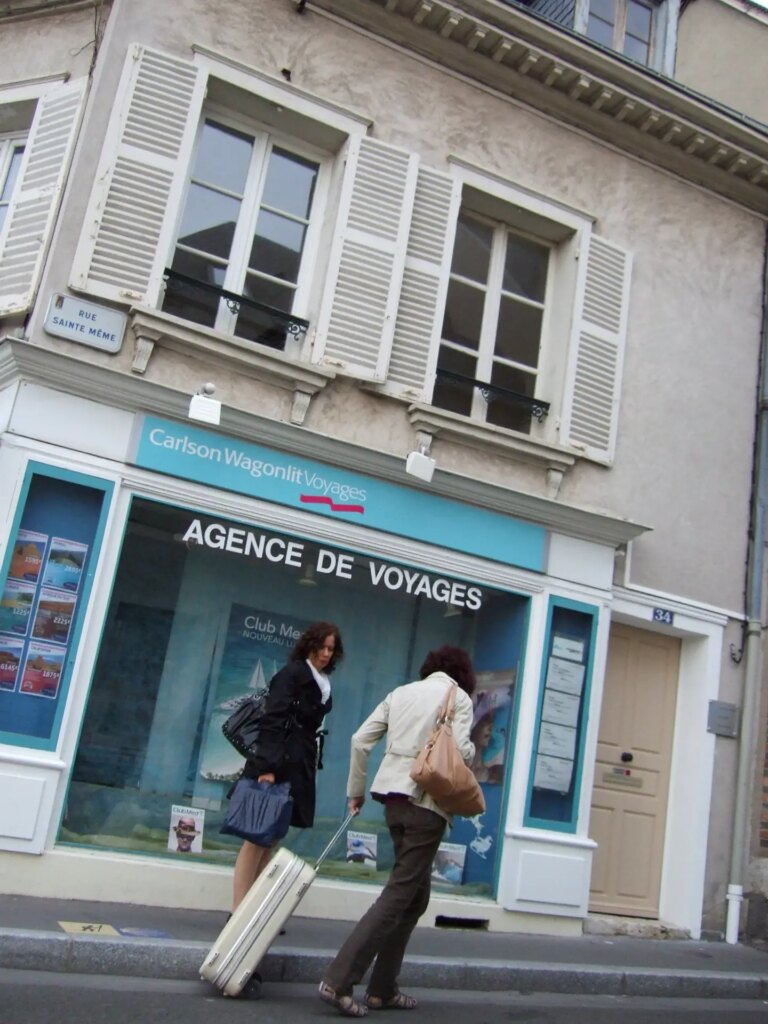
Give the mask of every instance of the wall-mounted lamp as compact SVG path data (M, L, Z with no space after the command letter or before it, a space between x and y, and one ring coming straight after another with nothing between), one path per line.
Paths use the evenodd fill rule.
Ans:
M212 397L215 391L215 385L209 382L203 384L198 392L191 397L188 413L188 418L219 426L221 413L221 402Z
M429 456L429 441L432 439L428 437L425 440L422 436L419 440L418 448L407 455L406 462L406 472L428 483L432 480L437 461Z

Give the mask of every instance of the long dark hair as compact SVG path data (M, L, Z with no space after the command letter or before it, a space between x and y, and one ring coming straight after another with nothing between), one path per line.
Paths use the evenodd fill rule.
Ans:
M309 655L323 647L326 638L331 634L335 639L335 650L325 670L327 674L333 672L337 665L343 658L344 652L340 630L335 624L322 621L313 624L306 629L297 642L291 654L290 661L302 661L307 659Z
M451 677L465 693L471 696L476 687L476 679L473 667L468 653L460 648L446 645L428 653L425 660L420 669L420 678L423 679L435 672L442 671Z

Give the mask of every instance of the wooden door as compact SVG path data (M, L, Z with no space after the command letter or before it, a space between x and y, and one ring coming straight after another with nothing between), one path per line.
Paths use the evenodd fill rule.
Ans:
M660 885L679 666L680 640L663 635L616 624L611 627L590 821L590 835L598 844L592 867L590 911L651 918L658 917Z

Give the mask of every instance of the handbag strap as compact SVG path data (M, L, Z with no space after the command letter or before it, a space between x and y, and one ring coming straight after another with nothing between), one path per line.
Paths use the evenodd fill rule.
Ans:
M437 718L437 726L445 722L452 724L455 712L455 697L457 684L452 680L449 686Z

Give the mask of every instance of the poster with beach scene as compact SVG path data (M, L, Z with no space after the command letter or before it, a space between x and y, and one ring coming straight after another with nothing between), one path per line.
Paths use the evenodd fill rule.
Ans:
M73 592L78 592L88 549L86 544L53 536L42 580L44 585Z
M43 588L40 597L35 615L32 631L32 637L57 643L66 644L69 638L77 599L76 595L69 592Z
M201 777L210 781L232 781L243 767L243 759L225 738L221 727L242 699L267 686L273 675L286 663L297 640L309 625L311 621L234 603L230 610L221 658L216 679L212 683L208 705L208 723L203 743L199 769Z
M433 862L431 875L433 882L455 885L460 885L462 882L467 851L467 847L461 844L443 842L439 846Z
M40 575L48 539L47 535L20 528L13 545L9 576L15 579L36 583Z
M24 644L24 640L7 637L0 637L0 690L10 692L16 689Z
M60 683L67 648L52 644L33 641L29 644L20 686L20 693L51 699L56 699Z
M27 634L36 588L34 584L18 580L8 579L5 584L0 599L0 631L22 636Z

